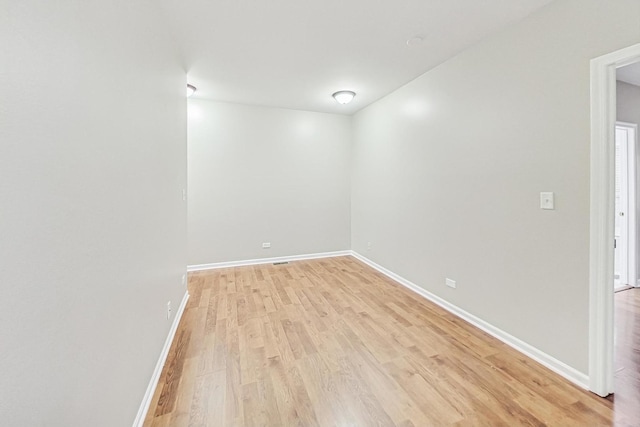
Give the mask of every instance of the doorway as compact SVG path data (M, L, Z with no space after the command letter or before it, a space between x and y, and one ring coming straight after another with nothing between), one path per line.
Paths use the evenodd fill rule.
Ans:
M600 396L606 396L614 392L614 276L615 264L614 257L616 215L615 191L616 153L615 147L616 127L616 70L640 61L640 43L591 60L591 148L590 223L589 336L589 389ZM636 262L626 262L633 267Z
M636 137L637 125L618 121L615 127L615 195L614 238L614 290L618 291L637 286L637 273L636 248L637 244L636 225Z

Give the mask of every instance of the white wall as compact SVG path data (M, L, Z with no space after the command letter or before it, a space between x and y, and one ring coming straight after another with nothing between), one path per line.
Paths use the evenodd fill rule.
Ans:
M0 262L0 424L8 426L131 426L172 322L166 320L166 301L172 300L176 308L185 291L181 278L186 265L186 206L180 192L186 184L186 125L185 76L152 1L65 2L0 0L0 30Z
M640 87L620 81L617 81L617 120L640 125Z
M349 170L351 135L351 118L345 116L189 99L189 142L188 146L189 216L189 265L345 250L350 249L350 195ZM271 249L262 249L262 242L271 242Z
M352 184L352 249L586 374L588 367L588 334L590 82L590 59L640 41L640 1L559 0L427 73L355 115ZM539 194L542 190L556 193L556 210L539 210ZM457 290L445 287L445 276L457 280Z

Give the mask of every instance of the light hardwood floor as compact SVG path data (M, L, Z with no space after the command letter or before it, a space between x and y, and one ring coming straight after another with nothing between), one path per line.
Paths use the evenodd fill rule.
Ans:
M615 293L615 335L616 339L615 354L615 372L614 383L615 395L610 398L614 403L616 425L640 425L640 288L632 288Z
M196 272L189 275L190 298L145 422L145 426L431 426L457 425L506 426L528 425L581 426L613 425L612 402L580 389L497 340L397 284L350 256L277 265L263 265ZM618 425L631 425L621 418Z

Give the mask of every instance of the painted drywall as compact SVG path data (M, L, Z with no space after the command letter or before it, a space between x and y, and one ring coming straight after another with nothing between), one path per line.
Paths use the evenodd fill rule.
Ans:
M188 241L190 265L346 250L350 248L350 172L351 118L338 115L214 102L190 98L188 117ZM269 249L262 249L263 242L272 243Z
M154 1L56 2L26 0L19 2L2 1L0 17L0 201L0 374L0 424L8 426L131 426L172 323L166 319L166 304L170 299L177 308L186 290L181 281L186 265L186 203L182 201L182 189L186 184L186 124L185 73L157 15Z
M617 120L620 121L640 125L640 86L630 84L619 81L617 83L616 99L617 107Z
M627 83L621 81L617 81L616 92L616 102L617 120L620 121L640 125L640 87ZM640 174L636 174L636 200L640 200ZM636 169L640 164L640 150L636 149ZM640 234L637 238L636 248L640 248ZM636 216L640 219L640 214Z
M580 371L588 373L590 69L589 59L640 42L640 1L558 0L504 31L467 50L368 107L354 117L354 134L352 184L352 248L375 262ZM556 210L540 210L539 192L555 192ZM446 288L445 277L457 280L457 289Z

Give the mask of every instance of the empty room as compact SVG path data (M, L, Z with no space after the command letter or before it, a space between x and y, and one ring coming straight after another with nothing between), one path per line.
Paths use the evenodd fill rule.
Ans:
M640 426L640 302L638 296L638 127L640 101L640 0L558 0L254 1L135 0L89 1L0 0L0 219L0 374L0 425L13 426L474 426Z

